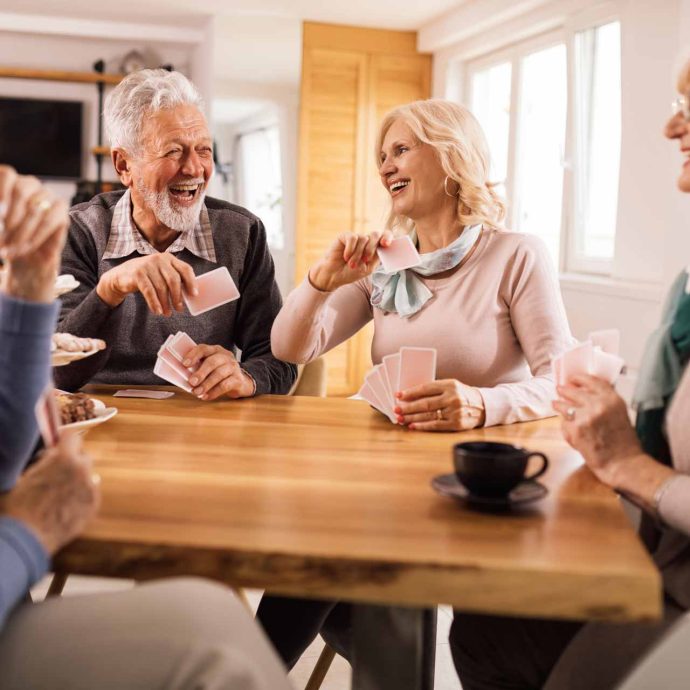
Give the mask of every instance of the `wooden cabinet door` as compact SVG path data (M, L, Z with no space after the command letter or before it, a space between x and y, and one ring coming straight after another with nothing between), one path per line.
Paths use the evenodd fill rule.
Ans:
M309 267L319 259L337 234L344 231L367 232L382 228L388 196L379 181L374 147L376 131L382 116L394 106L429 96L431 56L417 54L415 33L305 23L302 70L296 251L296 284L303 280ZM371 363L372 323L359 333L326 355L329 395L349 395L357 391Z
M298 190L298 211L296 249L296 284L303 280L310 266L320 259L337 234L349 230L360 231L362 220L361 208L362 168L359 162L365 136L366 112L364 105L366 89L366 55L357 52L305 49L303 57L300 128L300 156ZM349 395L357 390L358 384L350 365L353 342L348 341L326 354L330 395Z
M381 183L378 173L377 153L374 149L378 129L383 118L389 111L398 106L416 100L428 98L430 93L431 57L427 55L388 55L374 54L369 57L367 88L368 114L367 120L368 131L366 178L363 203L364 207L364 231L368 232L382 228L389 209L389 195Z

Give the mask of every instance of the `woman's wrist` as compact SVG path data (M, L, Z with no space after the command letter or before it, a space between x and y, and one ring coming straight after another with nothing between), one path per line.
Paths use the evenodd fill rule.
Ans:
M321 264L316 264L309 269L307 276L308 281L313 288L321 292L330 292L334 290L336 286L332 286L324 269Z
M623 456L609 463L598 471L597 475L600 480L626 496L649 512L655 513L660 498L659 493L664 484L676 474L673 469L657 461L649 455L641 452L627 456Z
M486 420L486 412L484 400L478 388L467 386L464 389L463 401L462 405L467 417L471 418L474 422L474 428L483 427Z

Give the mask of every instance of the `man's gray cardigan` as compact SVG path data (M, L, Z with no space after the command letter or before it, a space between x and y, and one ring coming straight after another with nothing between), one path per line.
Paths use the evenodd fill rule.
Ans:
M171 317L158 316L150 312L140 293L129 294L117 308L111 308L98 297L95 289L101 275L110 269L140 255L135 252L128 257L102 260L109 236L114 207L124 192L119 191L101 194L70 209L71 224L62 259L61 273L70 273L81 283L77 289L63 296L58 330L84 337L103 338L108 348L102 353L54 370L56 387L73 391L89 382L124 385L148 385L165 383L152 373L158 349L170 334L183 331L199 344L221 345L227 350L241 350L241 366L256 380L256 394L288 392L296 376L296 366L278 360L271 355L270 334L272 324L282 304L263 225L257 217L241 207L208 197L205 201L212 229L217 264L198 257L185 248L175 256L191 265L196 276L222 266L227 267L240 292L240 299L195 317L186 312L173 312Z

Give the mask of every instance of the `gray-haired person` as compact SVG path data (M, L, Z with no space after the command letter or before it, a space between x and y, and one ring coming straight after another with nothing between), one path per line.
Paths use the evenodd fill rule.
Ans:
M35 178L20 176L9 166L0 166L0 250L7 260L4 288L0 289L0 525L0 689L5 690L42 690L47 687L74 690L169 690L195 688L206 690L286 690L290 687L282 667L268 643L237 599L225 587L189 577L144 585L126 591L53 599L33 605L25 600L28 590L46 573L50 556L79 534L99 507L99 478L92 473L92 459L82 450L80 436L63 434L58 445L45 452L31 468L23 472L38 437L33 408L50 375L50 343L59 305L53 298L53 285L68 224L67 207Z
M244 397L265 393L287 393L295 379L297 368L272 357L269 331L282 302L274 276L274 268L261 220L239 206L205 196L213 170L212 140L203 112L203 100L194 85L181 73L161 70L142 70L126 77L106 98L104 116L114 168L126 190L101 194L72 208L69 232L63 255L62 272L73 274L81 286L64 297L59 329L79 336L102 338L108 345L104 351L55 373L57 386L73 390L90 381L109 384L147 384L162 383L153 372L157 351L169 335L182 330L200 344L189 354L190 366L200 365L191 380L194 394L203 400ZM194 276L226 266L240 292L240 299L193 318L184 308L182 289L195 293ZM241 361L234 355L240 349Z

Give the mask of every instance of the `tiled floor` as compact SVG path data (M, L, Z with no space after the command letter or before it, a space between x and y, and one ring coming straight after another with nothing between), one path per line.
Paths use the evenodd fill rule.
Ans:
M452 620L450 607L440 607L438 614L437 646L434 690L462 690L455 673L447 641L449 628ZM67 596L126 589L132 586L132 581L71 576L68 580L64 593ZM317 638L290 674L295 690L303 690L323 647L322 639ZM349 665L342 657L336 656L322 685L322 690L349 690L351 674ZM44 597L49 585L50 577L41 581L31 592L35 601ZM247 592L250 603L255 611L262 592L252 590Z

